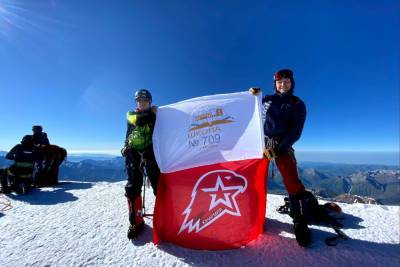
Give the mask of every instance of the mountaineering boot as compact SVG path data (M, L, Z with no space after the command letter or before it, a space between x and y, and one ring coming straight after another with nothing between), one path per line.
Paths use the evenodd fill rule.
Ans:
M300 246L305 247L306 247L310 244L311 240L311 232L304 217L305 216L298 216L293 219L294 225L294 231L296 238L296 240Z
M144 222L141 222L141 223L134 225L130 225L128 229L127 235L128 239L132 240L137 238L138 236L142 231L144 227Z
M280 206L277 211L282 214L288 214L293 218L294 226L294 231L297 241L300 246L307 247L311 241L311 234L308 225L314 224L315 225L324 225L330 227L335 231L336 235L325 239L325 243L330 246L336 246L340 241L350 239L341 229L344 226L340 220L344 218L343 210L336 203L330 202L320 205L316 197L309 191L304 191L304 192L295 196L293 195L284 198L284 205Z
M305 210L307 206L304 200L302 195L289 195L290 207L290 214L293 219L294 227L294 231L298 244L303 247L307 247L311 242L311 232L308 226L308 220L306 215L310 212Z
M128 198L129 218L130 224L127 235L128 239L135 239L140 234L144 227L144 221L142 213L142 197L140 196L133 200L133 201Z

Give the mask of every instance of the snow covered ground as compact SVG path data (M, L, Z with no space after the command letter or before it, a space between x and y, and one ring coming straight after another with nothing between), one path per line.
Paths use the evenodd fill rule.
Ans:
M283 203L283 196L268 195L267 210L267 217L264 234L244 248L226 251L201 251L191 250L164 243L156 246L152 243L152 221L147 218L145 231L138 240L131 242L125 237L128 226L126 203L124 195L124 182L98 182L94 183L67 181L54 188L36 189L27 196L9 195L13 208L0 214L0 266L185 266L189 265L214 266L400 266L400 215L398 206L381 206L358 204L349 205L339 204L347 214L344 223L346 227L343 231L352 239L340 243L335 247L326 246L323 240L334 232L329 228L312 226L313 242L310 248L305 249L298 246L291 231L292 226L290 217L276 212L276 208ZM153 207L154 197L147 193L147 207Z

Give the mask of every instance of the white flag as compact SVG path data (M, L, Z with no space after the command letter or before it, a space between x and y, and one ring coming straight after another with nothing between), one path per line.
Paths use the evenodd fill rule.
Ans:
M167 173L194 167L230 161L259 158L263 158L264 138L261 115L261 95L255 96L246 91L237 93L214 95L195 98L164 106L159 107L153 137L153 146L157 162L162 173Z

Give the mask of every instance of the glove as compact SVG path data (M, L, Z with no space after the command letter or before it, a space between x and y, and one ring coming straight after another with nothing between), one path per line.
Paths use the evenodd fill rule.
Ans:
M152 106L151 109L154 114L156 114L158 109L158 107L156 106Z
M271 161L272 160L275 158L276 158L276 154L274 150L275 149L269 148L265 148L264 151L264 155L267 159Z
M255 87L251 87L249 90L249 92L253 95L257 96L261 91L261 88Z
M284 150L283 150L278 146L277 146L273 148L265 148L264 151L264 156L270 160L272 160L278 157L288 151Z

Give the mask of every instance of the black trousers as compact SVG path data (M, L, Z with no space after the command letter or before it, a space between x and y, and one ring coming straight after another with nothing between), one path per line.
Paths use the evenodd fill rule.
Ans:
M142 187L143 186L144 170L145 170L152 186L154 195L156 195L157 190L157 186L160 174L160 170L155 159L153 149L140 152L134 150L130 150L125 158L125 162L128 179L127 183L125 187L126 197L133 201L141 195ZM144 169L141 168L141 163L142 165Z
M32 173L33 171L31 167L19 167L12 165L7 169L0 169L0 180L3 193L9 193L13 190L18 194L26 193L31 189L32 185Z

